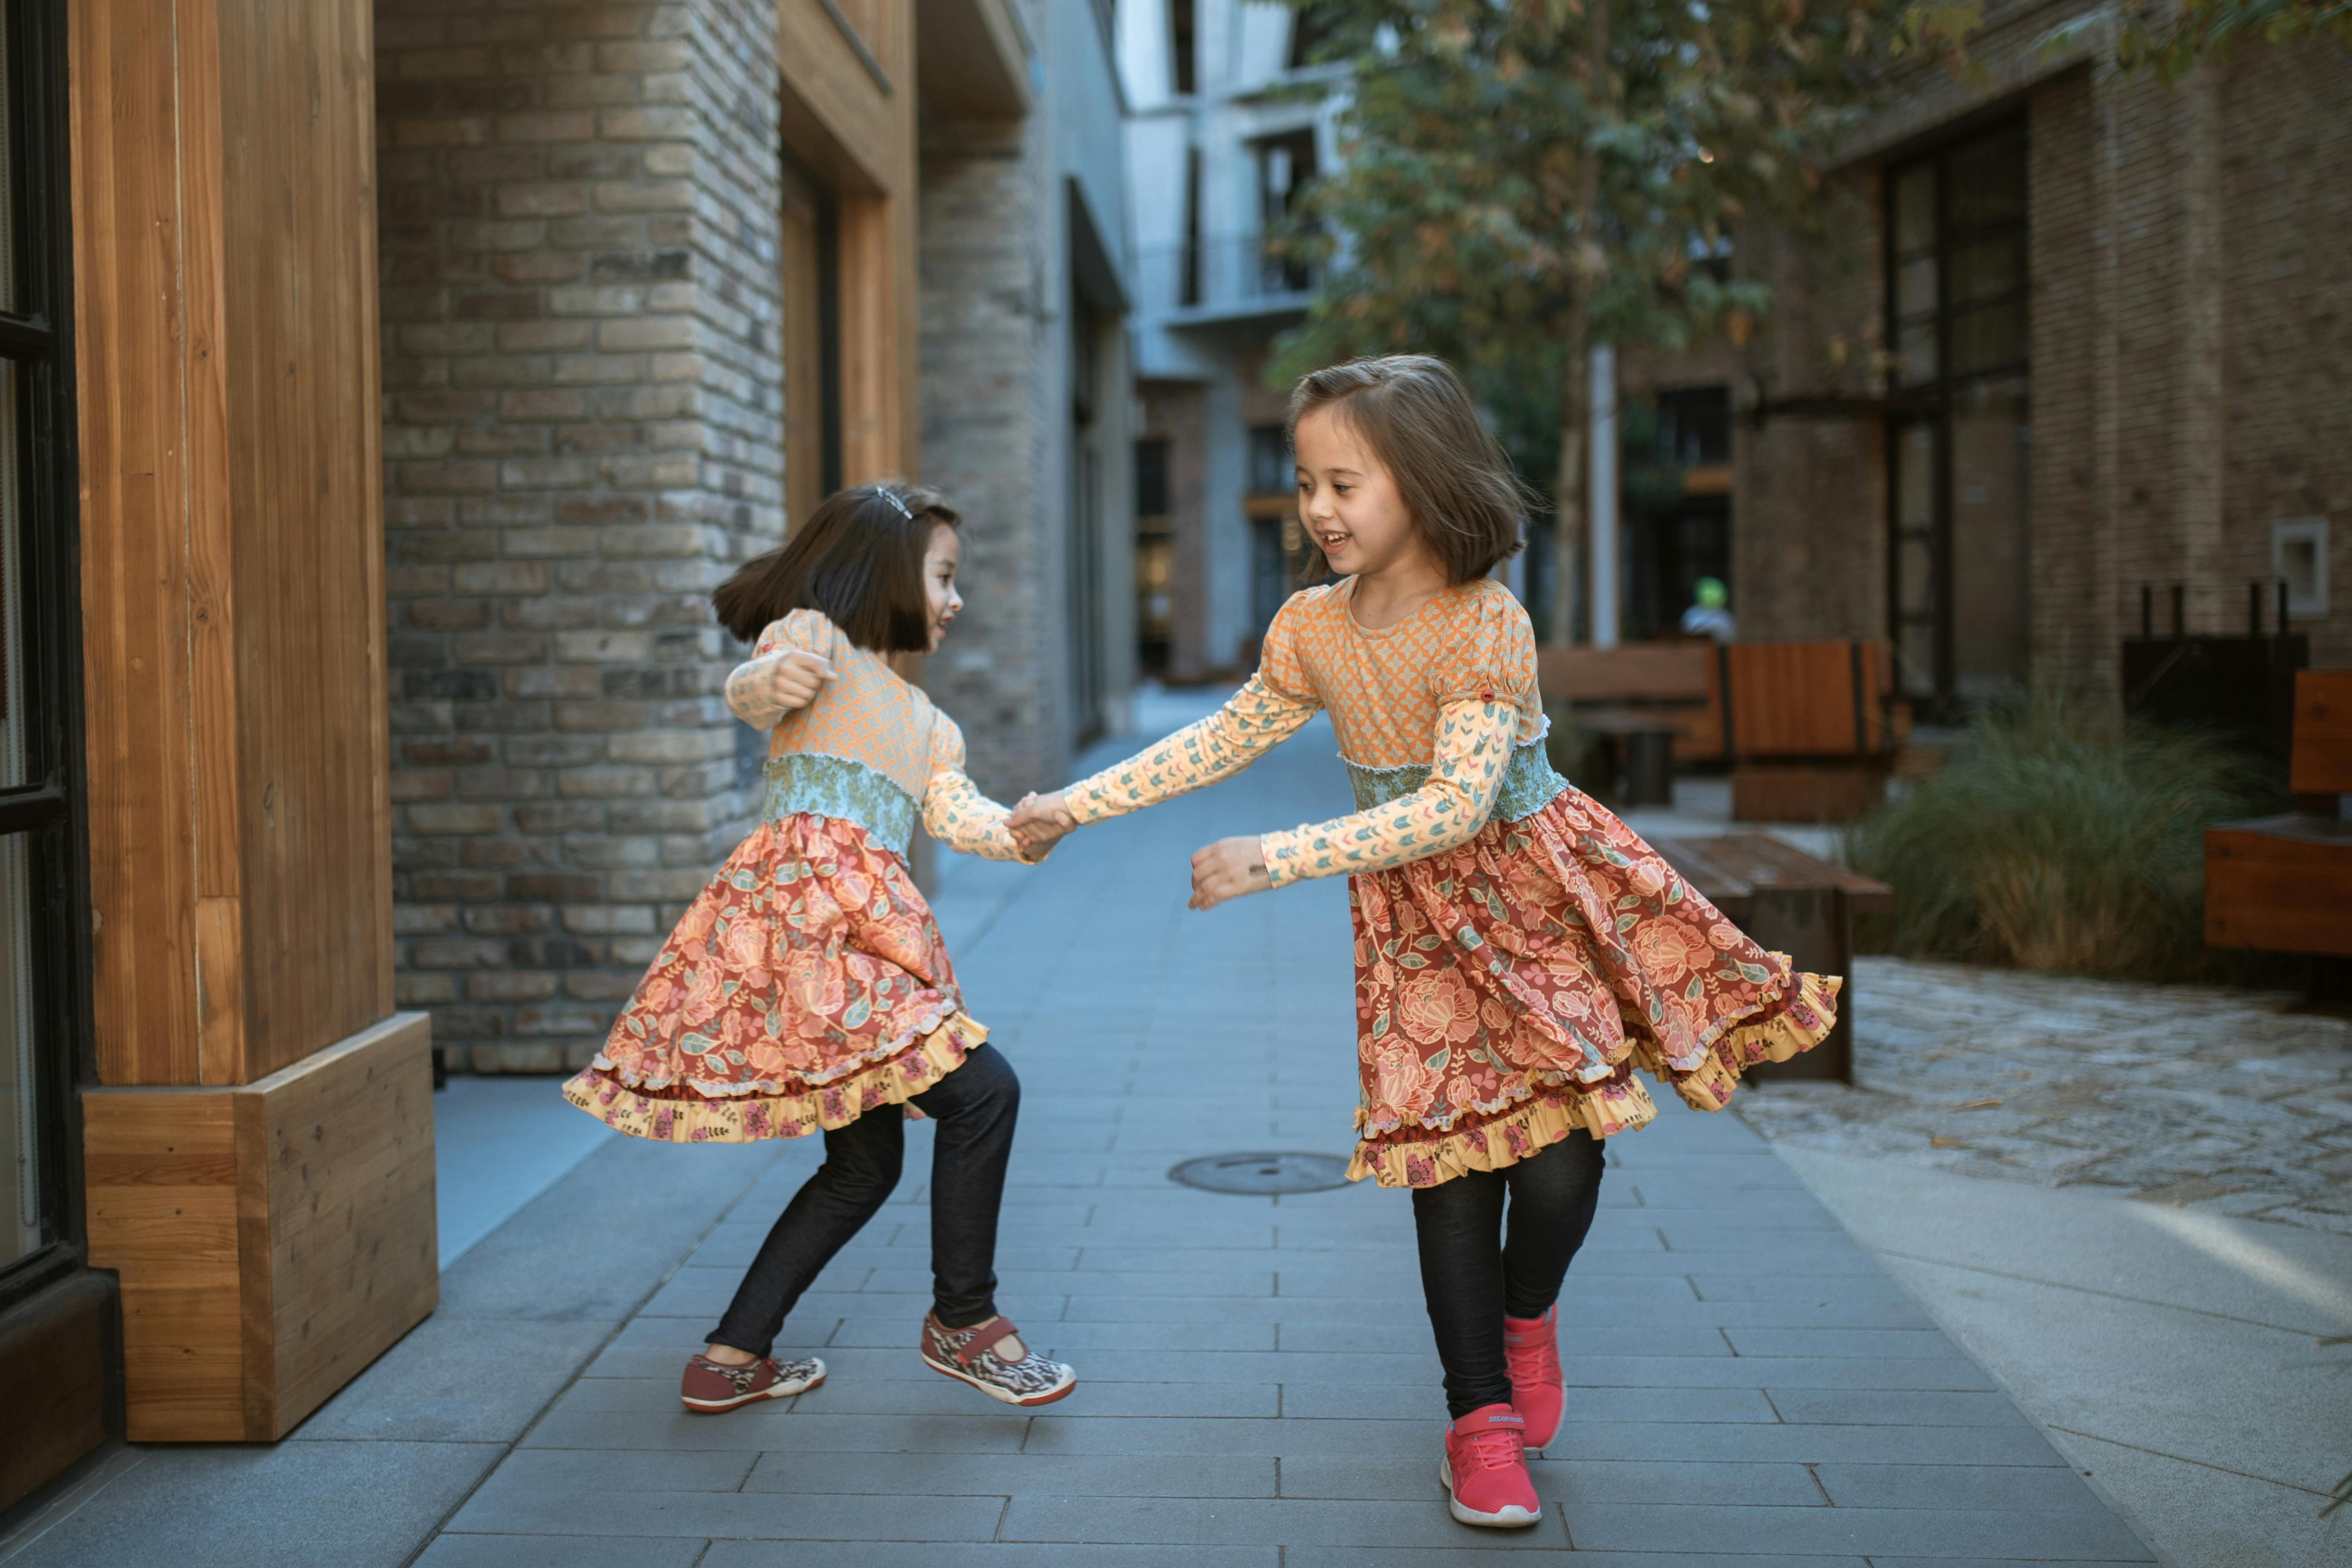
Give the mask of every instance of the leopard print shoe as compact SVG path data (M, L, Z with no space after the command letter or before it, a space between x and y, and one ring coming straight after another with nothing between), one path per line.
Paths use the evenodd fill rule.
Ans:
M759 1400L790 1397L815 1387L824 1380L825 1369L822 1361L813 1357L779 1359L768 1356L742 1365L728 1365L698 1353L689 1360L681 1381L681 1400L687 1409L699 1413L719 1413Z
M1010 1321L999 1315L965 1328L950 1330L940 1323L935 1314L927 1314L922 1330L920 1352L925 1363L937 1372L971 1385L1001 1402L1023 1407L1045 1405L1062 1399L1074 1390L1076 1381L1074 1368L1045 1358L1024 1342L1025 1353L1020 1361L1009 1363L998 1358L994 1348L1019 1331Z

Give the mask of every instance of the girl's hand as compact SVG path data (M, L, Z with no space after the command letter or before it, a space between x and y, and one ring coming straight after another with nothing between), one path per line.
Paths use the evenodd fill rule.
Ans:
M1223 839L1196 852L1192 858L1193 889L1187 907L1204 910L1233 898L1268 890L1272 888L1260 841L1256 837L1237 837Z
M761 693L770 707L789 710L806 707L835 673L829 662L819 655L795 648L780 657L765 674Z
M1042 855L1078 826L1066 805L1063 792L1057 791L1042 795L1033 793L1024 796L1008 818L1008 828L1024 854L1033 857Z

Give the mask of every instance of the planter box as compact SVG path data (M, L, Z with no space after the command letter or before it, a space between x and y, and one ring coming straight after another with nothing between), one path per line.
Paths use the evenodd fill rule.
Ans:
M138 1441L273 1441L283 1436L433 1310L438 1296L429 1018L403 1013L244 1087L93 1089L82 1097L89 1262L119 1273L123 1326L127 1437Z

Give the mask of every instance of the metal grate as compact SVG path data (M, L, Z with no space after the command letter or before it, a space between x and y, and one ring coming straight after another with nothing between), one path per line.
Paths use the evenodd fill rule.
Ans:
M1168 1175L1175 1183L1208 1191L1259 1195L1317 1191L1346 1185L1346 1159L1320 1153L1258 1152L1202 1156L1182 1162L1171 1168Z

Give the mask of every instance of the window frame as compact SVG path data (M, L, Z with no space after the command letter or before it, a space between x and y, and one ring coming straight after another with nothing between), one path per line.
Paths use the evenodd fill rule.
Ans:
M1924 617L1906 612L1903 585L1905 531L1902 515L1904 439L1911 428L1925 426L1931 434L1927 543L1930 581L1926 616L1933 634L1926 689L1907 693L1925 707L1924 718L1951 718L1958 706L1954 567L1953 413L1966 387L2012 378L2024 381L2031 408L2031 126L2021 110L1979 124L1918 153L1885 164L1881 182L1882 299L1888 417L1883 423L1885 508L1887 629L1896 655L1898 695L1905 694L1902 664L1906 626ZM2005 141L2018 144L2023 201L2015 220L1959 230L1954 220L1951 170L1955 161ZM1958 250L2012 233L2023 247L2023 263L2014 288L1955 309L1951 262ZM1958 372L1953 368L1955 319L2014 302L2026 311L2018 355L2000 363ZM1933 171L1933 246L1924 253L1899 248L1898 190L1906 175L1923 168ZM1934 258L1936 274L1933 314L1902 310L1901 272L1905 258L1925 254ZM1922 380L1906 381L1901 360L1904 326L1933 320L1936 371Z
M70 337L72 308L65 0L21 0L7 13L10 131L18 168L13 173L17 308L0 311L0 355L17 366L21 557L16 581L4 588L17 596L26 705L37 721L26 729L29 784L0 790L0 835L27 839L37 1041L35 1101L40 1209L51 1239L0 1268L0 1311L82 1264L82 1205L77 1088L93 1077L88 833L83 787L76 405Z

